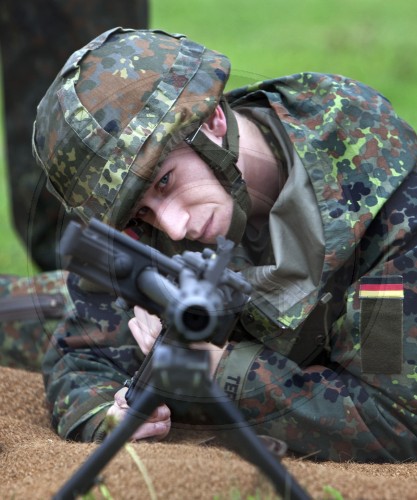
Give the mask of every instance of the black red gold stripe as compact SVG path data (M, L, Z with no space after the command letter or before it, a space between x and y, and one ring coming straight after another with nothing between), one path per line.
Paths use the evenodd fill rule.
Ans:
M359 296L361 299L366 298L395 298L402 299L404 296L404 288L401 276L391 276L387 277L365 277L361 279L359 291Z

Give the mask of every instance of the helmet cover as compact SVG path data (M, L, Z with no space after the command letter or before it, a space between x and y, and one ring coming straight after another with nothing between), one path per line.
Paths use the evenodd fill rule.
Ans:
M211 50L180 35L172 35L159 31L115 28L102 34L70 57L39 104L33 134L33 150L35 158L45 171L49 188L61 201L69 212L74 212L86 221L94 217L122 230L134 214L139 200L155 178L163 160L176 144L182 141L211 115L219 102L230 72L230 63L226 56Z

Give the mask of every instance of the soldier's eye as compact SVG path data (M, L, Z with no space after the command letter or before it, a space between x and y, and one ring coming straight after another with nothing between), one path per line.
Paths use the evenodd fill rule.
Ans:
M140 218L142 218L146 216L149 212L149 208L145 206L146 207L142 207L137 211L136 216Z
M169 183L171 173L169 172L168 172L159 180L158 184L158 188L164 189Z

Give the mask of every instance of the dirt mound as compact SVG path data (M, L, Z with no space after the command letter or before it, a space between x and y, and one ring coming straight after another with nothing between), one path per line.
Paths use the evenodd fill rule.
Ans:
M51 428L48 414L45 405L41 375L8 368L0 368L0 499L50 499L95 449L97 445L66 442L57 437ZM153 443L145 442L132 445L135 454L146 468L148 477L159 499L193 499L234 498L239 491L241 499L258 494L258 498L273 498L273 488L256 468L226 449L204 445L194 437L179 441ZM285 458L282 463L314 499L334 498L330 490L338 491L344 499L415 499L417 489L417 464L339 464L330 462L322 463ZM113 499L124 499L151 498L150 490L143 475L129 452L123 448L102 472L105 483ZM96 498L102 498L95 487Z

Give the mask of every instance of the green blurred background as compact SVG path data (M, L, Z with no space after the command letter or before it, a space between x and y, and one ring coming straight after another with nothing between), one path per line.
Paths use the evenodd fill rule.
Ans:
M190 38L228 55L232 63L232 74L227 88L237 87L256 80L276 77L302 71L313 71L342 74L362 81L374 87L391 100L400 115L417 129L417 7L413 0L397 0L393 2L381 0L300 0L296 1L266 0L150 0L150 26L172 32L183 33ZM4 134L0 134L0 273L30 274L34 270L12 228L8 203L7 169L5 163ZM32 121L34 117L27 116Z

